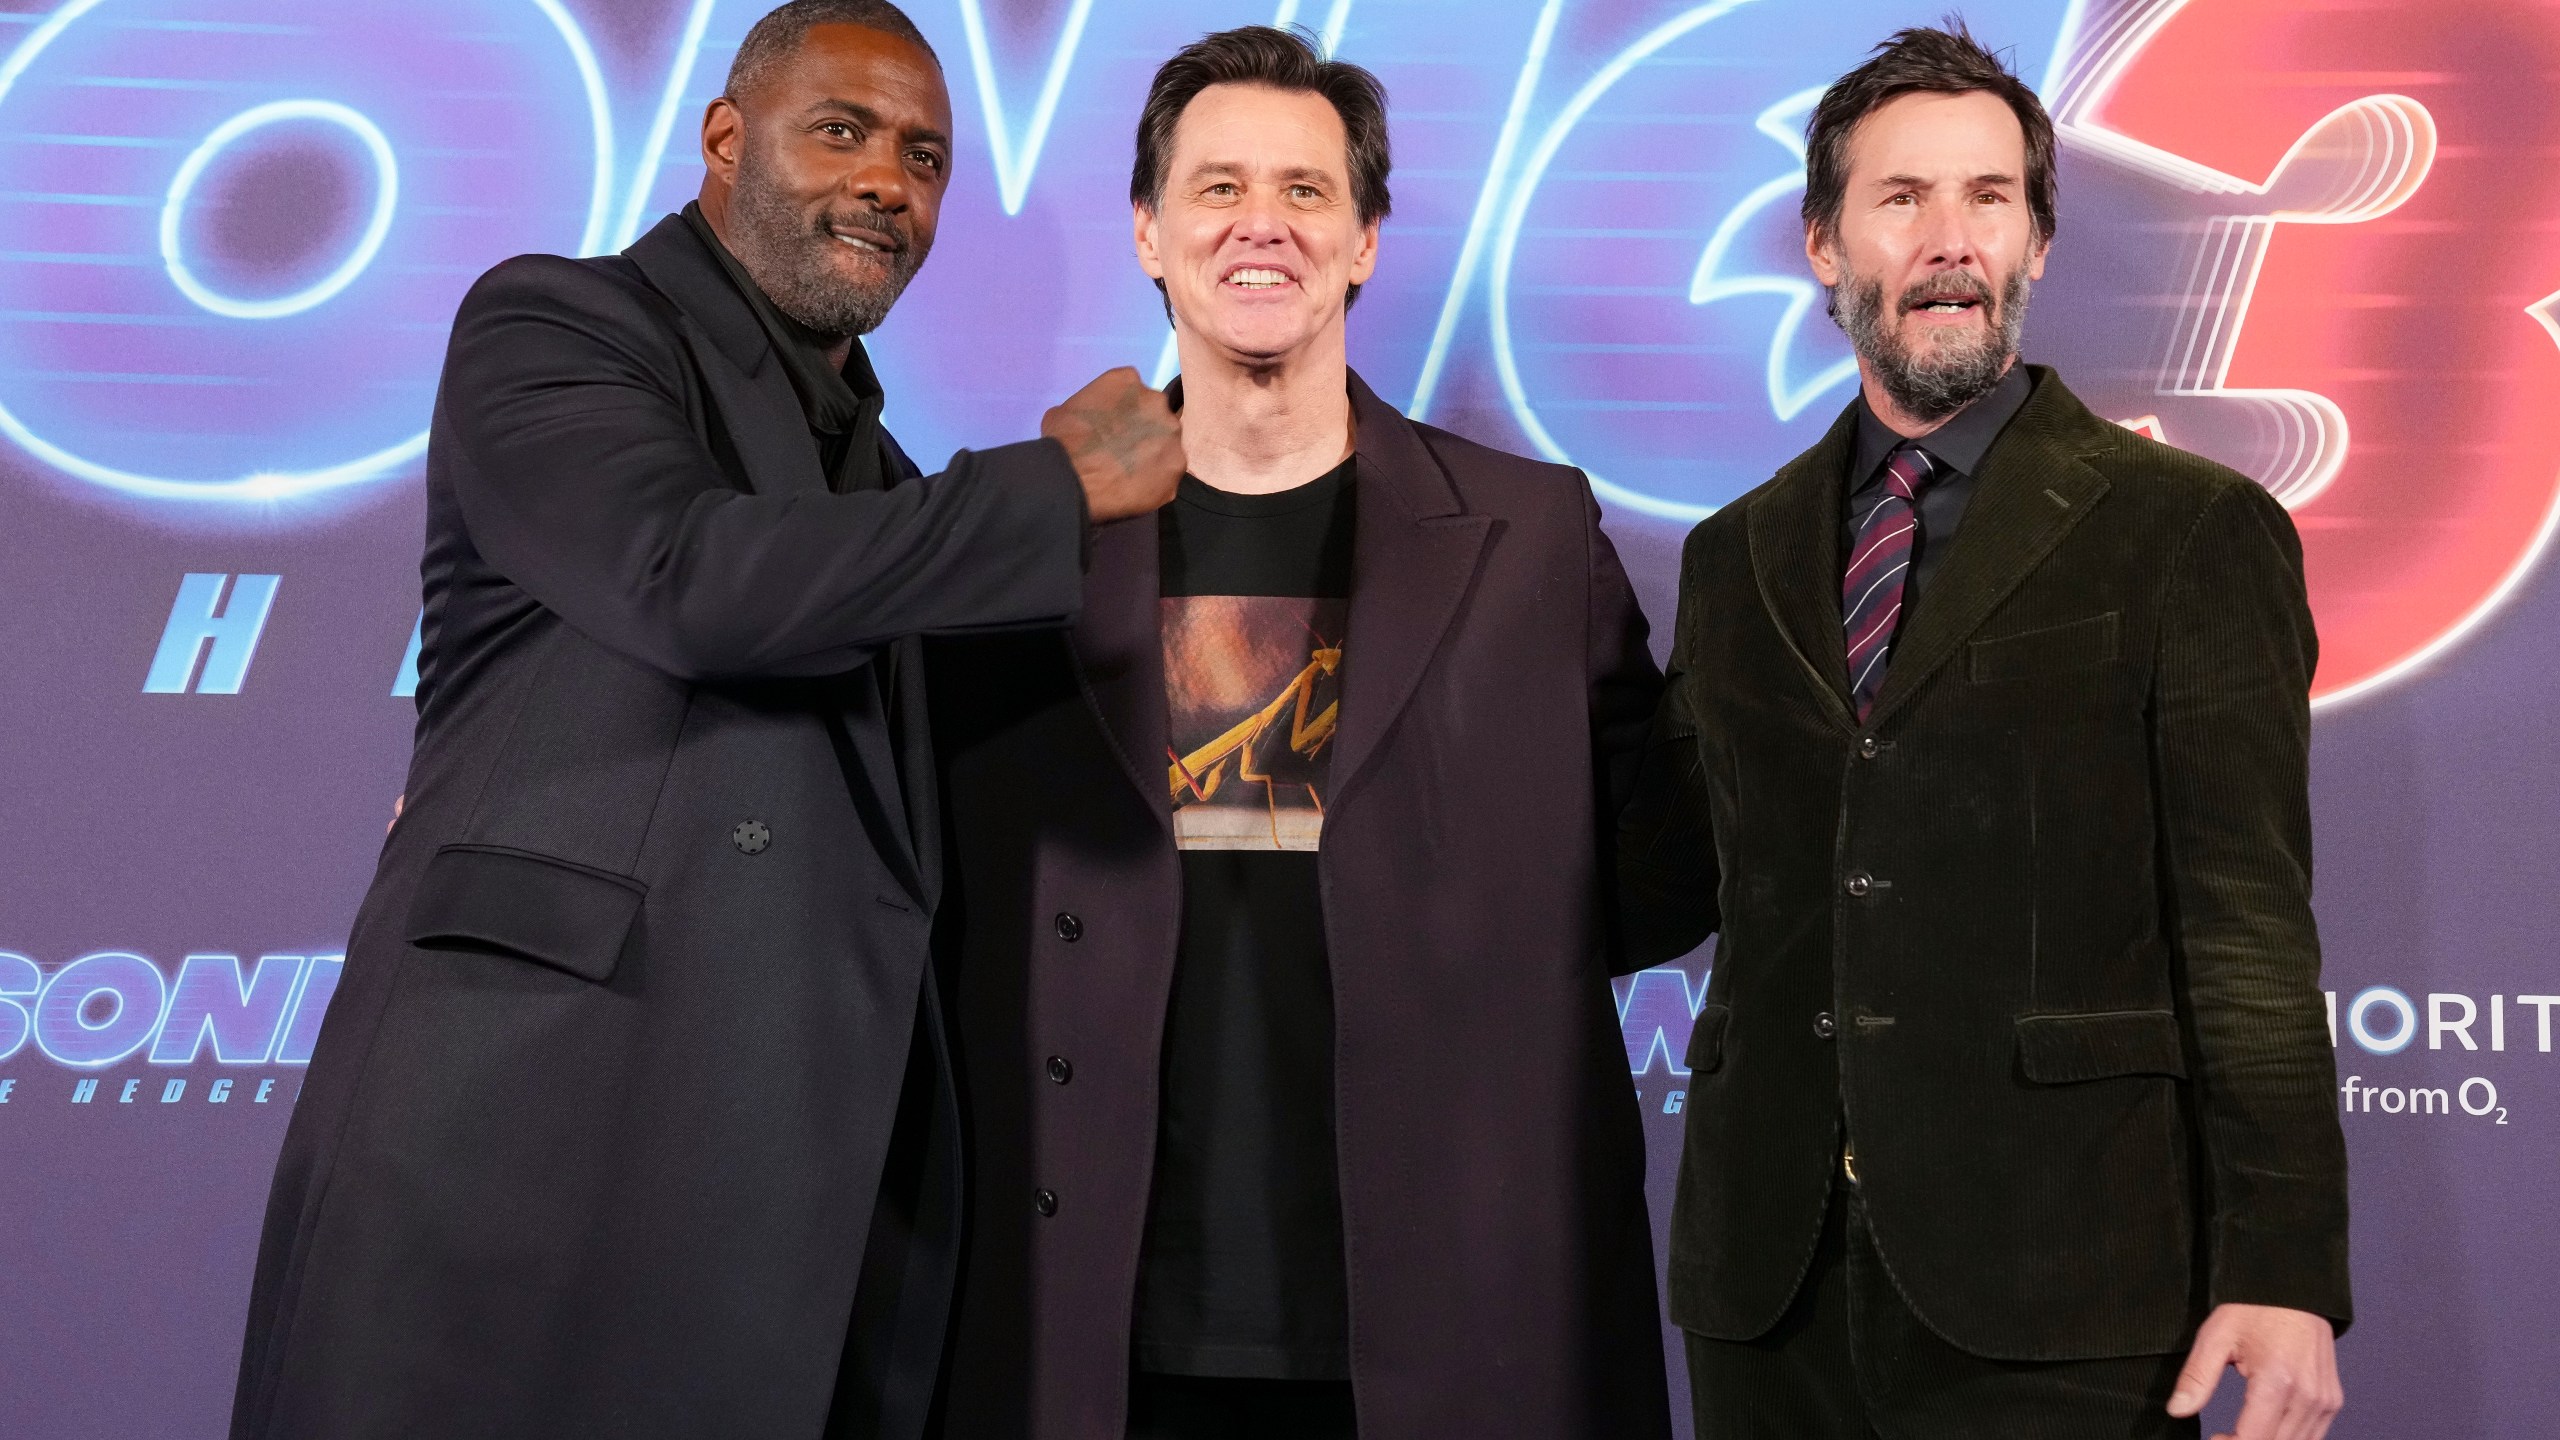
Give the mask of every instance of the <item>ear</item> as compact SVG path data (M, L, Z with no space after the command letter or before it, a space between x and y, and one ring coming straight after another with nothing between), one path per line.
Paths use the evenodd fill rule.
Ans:
M2028 259L2028 277L2031 282L2041 282L2044 276L2047 257L2053 242L2049 238L2036 242Z
M709 176L725 187L733 185L743 141L743 117L733 100L724 96L711 101L706 109L701 129L701 155Z
M1367 284L1376 270L1380 224L1374 219L1363 224L1360 239L1351 261L1349 283L1356 285Z
M1150 208L1142 203L1133 203L1133 240L1135 252L1143 271L1151 278L1160 281L1166 277L1166 268L1161 258L1157 243L1158 218Z
M1828 289L1840 284L1842 269L1839 263L1836 227L1818 227L1807 225L1805 235L1805 253L1816 280Z

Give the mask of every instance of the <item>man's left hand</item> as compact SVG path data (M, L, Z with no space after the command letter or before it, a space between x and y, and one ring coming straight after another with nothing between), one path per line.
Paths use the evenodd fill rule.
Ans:
M2332 1324L2327 1318L2300 1310L2247 1304L2224 1304L2215 1308L2201 1327L2167 1407L2170 1415L2181 1419L2200 1414L2217 1387L2226 1365L2238 1368L2248 1386L2235 1430L2215 1436L2215 1440L2322 1440L2343 1403Z

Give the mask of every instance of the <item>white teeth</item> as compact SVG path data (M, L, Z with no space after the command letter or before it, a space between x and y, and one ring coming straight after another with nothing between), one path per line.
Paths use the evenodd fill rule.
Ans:
M841 232L832 232L839 241L855 248L876 253L888 253L888 247L877 242L861 238Z
M1247 268L1233 271L1226 277L1227 283L1249 288L1269 288L1288 283L1288 277L1284 272L1266 268Z

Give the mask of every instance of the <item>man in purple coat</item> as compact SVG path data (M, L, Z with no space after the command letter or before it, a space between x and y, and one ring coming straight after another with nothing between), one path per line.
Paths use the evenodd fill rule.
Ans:
M940 648L933 691L948 794L957 931L947 936L975 1183L947 1411L952 1436L1052 1440L1212 1436L1661 1440L1669 1429L1638 1120L1612 999L1599 860L1658 681L1637 607L1580 474L1483 448L1398 415L1346 365L1345 311L1374 270L1389 191L1384 97L1373 76L1259 26L1206 37L1160 70L1140 121L1132 187L1137 255L1162 288L1179 346L1188 474L1166 512L1097 530L1079 626L1068 636L977 637Z

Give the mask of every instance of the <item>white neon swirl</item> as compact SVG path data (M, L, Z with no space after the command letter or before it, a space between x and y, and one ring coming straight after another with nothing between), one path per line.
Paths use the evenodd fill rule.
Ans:
M1059 103L1067 77L1093 7L1093 0L1074 0L1024 132L1017 143L1006 120L980 0L959 0L969 58L979 91L982 113L1004 213L1018 214L1024 202Z
M1488 231L1522 131L1528 105L1541 78L1562 9L1563 0L1546 0L1515 83L1498 137L1420 373L1407 413L1416 421L1424 420L1435 393L1476 269L1480 264Z
M1586 81L1549 125L1512 188L1495 244L1491 289L1491 337L1498 379L1513 416L1542 455L1560 463L1572 463L1568 452L1546 429L1527 399L1510 338L1508 287L1526 210L1546 170L1565 141L1595 103L1639 64L1680 38L1752 0L1713 0L1674 17L1644 35ZM1714 507L1664 500L1609 481L1586 467L1585 473L1599 498L1639 513L1692 522L1713 513Z
M387 137L370 119L349 107L328 101L302 99L270 102L243 112L220 124L184 159L171 183L160 217L158 234L161 256L170 279L187 298L212 313L239 319L272 319L312 309L346 289L376 257L389 233L399 190L397 161ZM183 260L182 222L186 204L201 176L223 149L258 128L306 119L332 124L353 133L364 145L375 167L376 200L365 230L345 260L320 280L298 291L262 300L243 300L223 295L203 283Z
M1857 376L1855 357L1845 357L1798 385L1787 384L1786 363L1801 328L1823 291L1805 275L1744 274L1727 277L1722 273L1731 248L1752 222L1783 197L1801 191L1806 183L1803 123L1826 89L1817 85L1785 98L1762 111L1754 127L1777 140L1795 156L1796 168L1761 185L1729 212L1714 231L1693 276L1688 299L1695 306L1739 296L1768 295L1782 298L1787 304L1772 332L1765 365L1765 381L1771 410L1780 422L1791 421L1823 394Z
M630 180L619 218L613 226L610 248L619 251L636 239L666 151L718 0L695 0L680 36L673 63Z
M424 455L429 435L423 430L388 446L338 464L309 470L257 472L223 481L190 481L143 475L85 459L37 434L4 405L0 405L0 433L31 455L65 473L112 490L149 499L261 504L278 502L380 477ZM600 67L583 33L558 0L530 0L560 34L580 75L594 132L596 170L579 253L596 253L609 222L614 158L612 121ZM67 0L28 34L0 65L0 100L4 100L36 60L75 22L106 0Z

